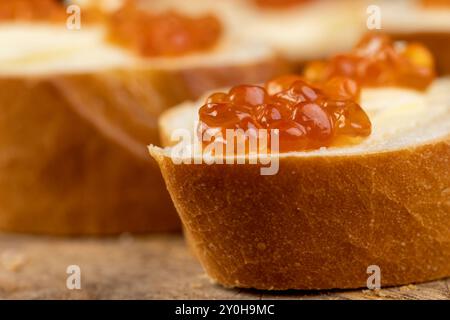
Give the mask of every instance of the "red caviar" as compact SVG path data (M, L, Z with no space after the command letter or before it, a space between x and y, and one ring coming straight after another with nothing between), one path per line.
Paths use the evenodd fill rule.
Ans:
M207 15L200 17L188 17L172 11L157 14L149 12L139 8L131 1L127 1L121 8L111 15L109 19L109 38L113 41L130 48L140 55L145 56L175 56L197 51L205 50L210 48L216 44L222 32L222 28L220 23L217 18L211 15Z
M303 4L308 2L312 2L314 0L254 0L257 5L263 8L286 8L294 6Z
M0 2L0 21L5 20L56 20L60 21L66 17L65 9L61 1L55 0L4 0Z
M389 86L394 86L407 87L422 90L426 89L435 77L434 61L432 55L428 49L422 45L417 43L411 43L395 42L385 35L374 33L370 33L365 36L356 46L351 52L337 55L325 62L314 62L309 64L306 68L304 73L306 78L312 81L322 82L337 76L349 77L355 80L362 86L368 87Z
M450 7L450 0L421 0L421 4L425 7Z
M308 150L340 144L350 143L352 139L366 137L371 133L371 124L369 118L357 102L359 98L359 87L353 80L340 77L332 79L319 86L313 86L300 76L292 75L280 77L268 82L263 86L243 85L234 87L227 93L216 93L211 95L199 111L198 135L203 138L208 129L220 130L222 137L226 137L226 129L241 129L248 131L247 135L255 135L254 131L247 129L267 129L269 134L271 129L279 129L279 151L283 152Z

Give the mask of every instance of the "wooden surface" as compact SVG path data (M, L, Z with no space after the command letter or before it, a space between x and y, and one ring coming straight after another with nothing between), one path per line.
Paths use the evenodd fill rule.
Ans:
M7 299L450 299L450 279L417 285L383 289L377 292L365 290L349 291L315 292L292 291L288 292L268 292L224 289L210 282L203 272L201 268L188 251L180 235L136 237L125 235L116 238L100 239L71 239L8 235L0 235L0 299ZM78 265L81 269L81 290L67 290L66 285L66 268L70 265Z

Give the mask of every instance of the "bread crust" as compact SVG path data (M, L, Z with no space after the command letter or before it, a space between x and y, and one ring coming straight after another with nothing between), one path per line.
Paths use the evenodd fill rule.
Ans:
M272 290L353 288L366 287L368 266L377 265L381 270L381 286L388 286L427 281L450 276L450 137L410 148L368 154L300 157L290 156L280 158L279 173L272 176L260 176L260 165L177 165L160 149L151 147L151 153L159 164L171 196L184 225L190 245L208 274L213 280L227 287L240 287Z
M42 233L60 235L80 235L85 234L100 235L128 232L172 231L180 229L180 224L156 163L148 155L146 145L159 142L156 119L163 110L185 99L195 99L202 93L217 86L229 85L239 82L244 78L250 81L263 81L284 70L282 62L274 57L251 64L170 70L160 70L144 68L99 71L76 74L25 75L0 76L0 144L2 148L0 159L0 230L10 232Z

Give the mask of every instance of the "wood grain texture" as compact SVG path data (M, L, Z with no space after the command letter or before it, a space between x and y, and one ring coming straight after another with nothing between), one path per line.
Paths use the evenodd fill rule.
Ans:
M383 289L377 292L365 290L349 291L314 292L297 291L273 292L250 290L230 290L211 283L187 249L181 236L176 234L134 238L128 234L113 238L96 239L92 238L71 239L10 235L0 235L0 299L450 299L450 279L423 284ZM66 289L66 268L70 265L79 265L81 269L82 290L71 290Z

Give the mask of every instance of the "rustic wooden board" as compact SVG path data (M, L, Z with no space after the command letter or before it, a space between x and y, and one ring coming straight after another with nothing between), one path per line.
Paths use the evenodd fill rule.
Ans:
M180 235L134 237L127 235L115 238L99 239L71 239L8 235L0 235L0 299L7 299L450 299L450 279L412 286L383 289L377 292L365 290L349 291L311 292L293 291L277 293L251 290L230 290L211 283L195 260L189 253ZM80 265L82 285L81 290L67 290L66 285L66 269L68 265Z

